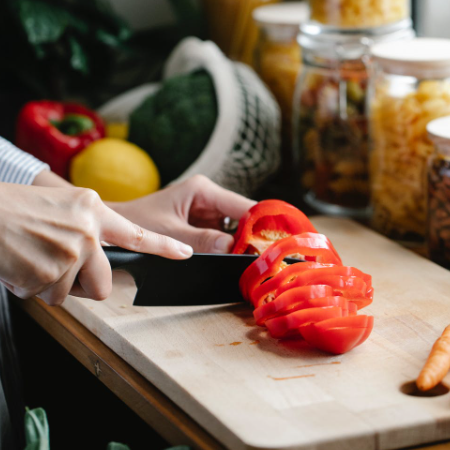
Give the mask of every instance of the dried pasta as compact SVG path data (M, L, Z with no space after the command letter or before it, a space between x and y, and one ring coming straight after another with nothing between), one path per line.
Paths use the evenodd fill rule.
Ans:
M390 23L401 20L409 16L409 0L310 0L311 15L312 19L328 25L347 27L367 27L384 25Z
M259 51L259 63L257 69L260 76L270 89L274 95L280 106L282 114L282 123L283 145L290 148L292 136L291 128L293 99L296 81L301 65L301 50L295 38L291 41L285 42L272 42L268 40L262 42Z
M373 212L372 223L376 229L392 238L402 240L423 240L426 229L426 182L427 160L433 151L433 145L427 135L426 126L431 120L450 114L450 81L438 80L419 81L417 89L402 97L395 96L386 85L381 84L377 87L371 109L371 126L372 150L370 164Z

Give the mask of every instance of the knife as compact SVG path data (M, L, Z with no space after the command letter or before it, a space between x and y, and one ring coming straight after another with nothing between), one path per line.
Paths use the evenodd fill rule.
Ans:
M104 247L105 253L110 263L112 270L123 270L131 274L135 281L137 292L133 304L135 306L187 306L210 305L235 303L244 301L239 289L239 280L242 274L249 265L258 258L258 255L210 254L194 253L191 258L184 260L173 260L154 255L139 253L116 247ZM285 258L286 262L291 264L301 262L300 260L292 258Z

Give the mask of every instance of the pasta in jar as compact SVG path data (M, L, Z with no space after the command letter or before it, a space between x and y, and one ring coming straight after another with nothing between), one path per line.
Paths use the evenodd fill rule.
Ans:
M424 79L420 76L423 71L422 63L418 66L411 65L411 76L381 72L377 78L371 108L371 119L370 128L372 143L370 166L373 214L371 223L375 229L394 239L410 242L418 242L423 243L426 231L427 205L427 162L434 149L433 145L428 136L426 128L428 123L436 118L450 114L450 79L444 76L434 79ZM414 43L422 39L411 40L403 53L402 47L389 49L389 54L403 54L404 59L410 54L412 58L420 58L420 45ZM448 48L449 65L447 70L450 77L450 41L445 41ZM427 62L428 73L432 73L432 62ZM407 73L408 65L405 60L403 72ZM400 72L396 61L397 68L392 66L391 71ZM376 59L377 52L383 54L383 50L374 50ZM439 70L442 76L442 64Z
M409 0L310 0L311 18L324 24L342 27L353 27L357 28L381 26L407 18L410 14Z
M307 4L296 2L283 4L273 5L257 8L253 15L260 28L259 41L256 47L254 67L257 72L276 98L281 110L282 122L281 136L282 140L282 170L286 173L292 170L292 106L296 80L301 67L301 50L297 40L298 31L300 24L309 18L309 10Z

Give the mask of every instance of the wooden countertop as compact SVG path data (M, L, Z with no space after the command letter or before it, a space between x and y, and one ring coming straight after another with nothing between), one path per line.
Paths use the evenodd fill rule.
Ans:
M103 343L92 333L62 308L58 307L51 308L38 299L25 301L20 299L18 302L21 308L35 320L74 356L80 362L126 404L132 409L147 423L172 444L186 444L198 449L218 449L224 447L177 405ZM436 445L417 448L440 450L450 450L450 443L442 443Z
M193 449L204 450L221 450L225 448L176 405L121 358L111 350L94 335L61 307L50 307L38 298L28 300L17 300L19 307L32 318L84 366L147 423L151 427L173 445L190 445ZM450 450L450 442L414 447L423 450Z

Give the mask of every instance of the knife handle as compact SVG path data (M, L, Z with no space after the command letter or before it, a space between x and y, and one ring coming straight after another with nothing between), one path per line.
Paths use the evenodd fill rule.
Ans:
M126 249L114 246L108 247L102 247L109 261L112 270L119 269L125 270L133 275L133 273L144 257L143 254L134 252Z
M154 256L135 252L122 248L114 246L102 247L109 261L112 270L123 270L129 273L133 278L138 289L139 290L142 286L146 278L146 266L144 263L149 256Z

